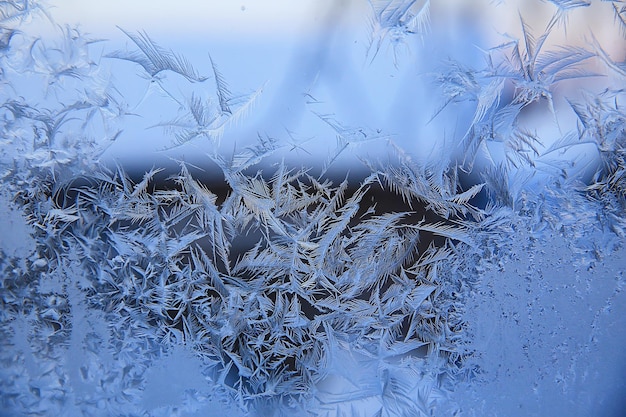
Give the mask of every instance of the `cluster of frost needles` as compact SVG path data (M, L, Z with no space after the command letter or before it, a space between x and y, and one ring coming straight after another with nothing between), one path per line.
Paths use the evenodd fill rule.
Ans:
M423 77L437 93L429 125L460 109L469 109L468 124L459 130L445 156L423 163L382 130L349 128L330 114L314 113L336 133L338 145L320 170L265 162L289 147L289 138L258 137L258 142L228 154L220 151L225 131L244 120L263 91L263 85L251 94L235 95L210 55L205 69L196 69L186 57L160 45L145 32L119 28L129 41L119 49L74 27L56 25L40 0L0 1L0 200L6 208L6 224L23 221L29 245L17 251L0 245L0 415L323 415L404 416L461 415L468 410L453 402L456 385L482 380L481 352L467 306L480 293L482 277L514 258L515 235L534 243L555 235L565 239L587 269L622 246L626 228L626 64L591 33L586 46L554 45L551 35L571 33L568 16L598 7L610 8L619 37L626 34L626 7L622 1L549 1L554 14L538 32L519 14L519 36L500 34L501 43L479 49L480 63L447 57ZM181 161L175 173L158 166L134 178L120 166L103 166L101 156L139 117L156 92L174 104L174 114L147 129L161 128L172 140L170 151L192 144L203 148L208 166L218 167L224 186L201 182L198 167ZM393 48L393 65L400 65L398 50L425 47L430 40L431 14L438 1L371 0L371 39L364 58L368 65L385 58L384 50ZM354 144L383 139L389 150L386 160L362 159L368 173L357 183L326 175ZM134 71L145 92L131 103L109 69ZM527 114L540 108L559 136L547 142ZM597 161L571 160L579 147L597 153ZM191 93L170 89L167 78L178 78ZM47 35L31 34L34 24L54 27ZM380 195L398 200L393 210L378 199ZM589 86L568 96L572 85Z

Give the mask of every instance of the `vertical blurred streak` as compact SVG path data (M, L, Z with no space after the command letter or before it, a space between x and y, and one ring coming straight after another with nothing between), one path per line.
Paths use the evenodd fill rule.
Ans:
M329 47L341 14L337 11L338 5L332 5L325 15L322 28L310 35L312 39L307 36L300 39L296 47L288 69L284 71L285 75L276 89L272 102L267 106L267 110L261 117L261 122L252 129L264 132L273 132L282 125L292 130L299 122L305 109L305 101L302 96L310 90L325 64L328 57Z
M332 103L326 103L318 110L324 113L337 109L341 109L341 116L348 116L359 122L367 121L372 115L359 69L355 67L348 44L349 40L344 30L348 24L348 18L355 10L352 0L341 0L330 4L325 10L311 11L321 16L319 25L310 33L303 34L294 48L294 53L286 70L276 72L285 74L272 94L272 101L265 106L266 110L259 116L260 122L251 128L255 136L257 131L267 133L284 133L284 128L296 131L306 112L308 112L307 101L316 101L314 89L318 86L323 86L329 89ZM319 3L318 7L323 7L328 3Z
M431 115L426 113L433 107L431 103L425 103L426 95L423 80L419 77L420 67L420 63L424 57L420 48L413 48L410 62L403 66L403 71L397 75L398 81L394 82L395 91L390 102L385 115L386 116L385 125L388 131L398 136L397 140L401 143L406 144L409 149L413 149L414 141L419 139L422 134L425 122Z

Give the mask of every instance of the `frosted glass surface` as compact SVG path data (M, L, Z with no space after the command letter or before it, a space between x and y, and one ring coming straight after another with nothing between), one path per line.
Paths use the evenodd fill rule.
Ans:
M207 1L102 2L13 0L0 2L0 416L622 416L626 403L626 276L626 109L626 7L622 1L496 1L396 0L219 2Z

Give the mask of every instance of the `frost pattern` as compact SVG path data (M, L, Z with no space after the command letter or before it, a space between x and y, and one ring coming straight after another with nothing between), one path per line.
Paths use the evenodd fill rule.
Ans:
M610 356L617 340L610 327L623 325L623 294L626 116L623 104L624 66L590 33L588 46L547 44L554 33L567 31L569 14L609 5L618 31L623 29L621 2L551 1L555 14L538 33L519 15L520 35L481 49L482 64L449 56L425 77L439 97L429 116L434 125L459 108L467 113L467 124L457 132L443 157L422 162L396 142L393 132L345 125L332 114L314 113L337 134L337 146L320 170L298 168L271 158L296 148L292 131L284 139L259 135L256 143L225 153L221 141L227 130L244 121L265 88L237 96L212 58L201 72L180 54L160 46L147 33L121 29L130 41L126 48L94 48L108 42L90 37L77 28L56 26L54 35L35 35L32 24L53 23L41 2L14 0L0 4L1 150L3 233L26 233L32 237L19 247L4 236L0 239L2 364L0 406L7 415L370 415L374 416L616 414L620 411L601 407L624 387L622 378L610 375L613 391L586 391L587 384L601 384L602 375L592 374L598 349ZM103 167L101 157L156 93L172 102L172 117L155 124L173 139L171 149L198 143L206 150L207 167L217 167L225 186L202 182L197 167L181 161L174 173L158 166L134 178L121 166ZM393 49L393 65L402 64L397 48L428 48L432 1L371 1L371 40L364 58L372 66L388 43ZM368 173L359 181L331 177L329 169L361 143L384 142L387 159L362 158ZM102 59L143 67L147 88L136 103L129 104ZM547 142L528 114L538 106L559 134ZM600 163L570 161L572 151L591 146ZM170 89L169 78L179 78L187 90ZM580 94L566 95L572 82L585 87ZM391 211L380 197L397 200ZM567 317L572 306L583 313ZM503 387L516 381L519 389ZM561 395L570 401L552 402Z

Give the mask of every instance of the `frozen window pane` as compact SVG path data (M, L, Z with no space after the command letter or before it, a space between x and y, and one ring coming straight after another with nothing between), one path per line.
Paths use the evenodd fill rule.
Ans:
M616 1L324 1L241 3L187 1L173 9L169 2L109 2L106 9L63 2L13 0L0 3L0 298L0 415L257 416L621 415L626 387L624 266L626 145L624 5Z

